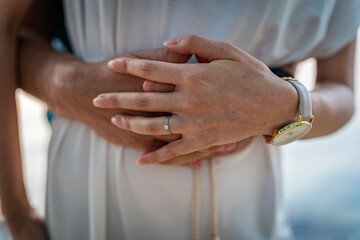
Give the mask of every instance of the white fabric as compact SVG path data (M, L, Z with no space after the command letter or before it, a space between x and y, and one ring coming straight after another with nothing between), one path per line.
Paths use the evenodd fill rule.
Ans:
M79 56L90 61L95 61L134 50L149 49L162 46L162 42L172 37L177 37L193 33L214 39L231 42L270 66L277 66L307 58L312 56L323 57L331 55L347 42L355 35L357 27L360 23L359 0L319 0L315 1L307 0L232 0L223 1L205 0L192 0L174 1L154 0L150 1L142 0L133 1L129 0L65 0L65 8L69 33L76 52Z
M167 39L192 33L233 43L270 66L277 66L313 56L320 57L329 56L338 50L354 36L360 21L359 10L360 1L337 1L333 0L311 1L300 0L208 1L115 0L64 0L68 31L76 54L87 61L96 61L134 50L157 48ZM141 153L133 149L114 145L104 140L83 124L58 116L52 122L53 134L49 151L49 165L47 203L47 224L52 239L192 239L192 209L193 177L191 168L176 166L137 166L136 161ZM255 137L247 148L232 155L216 159L215 166L218 187L219 231L222 239L291 239L291 234L287 226L282 200L281 185L281 166L279 148L264 144L263 137ZM200 239L206 239L211 228L210 183L207 161L200 171L201 188Z
M193 174L191 168L178 166L137 166L136 159L140 156L140 152L130 148L121 147L108 143L82 124L57 116L53 123L53 136L50 148L49 179L47 210L47 222L52 239L172 239L176 240L191 239L192 235ZM263 137L256 137L245 151L215 160L215 168L217 179L219 219L219 231L222 239L268 239L272 236L276 239L289 239L282 207L280 182L280 164L278 157L278 149L269 145L265 145ZM207 161L204 161L204 166L200 170L200 239L206 239L211 229L210 176ZM105 220L108 224L104 230Z

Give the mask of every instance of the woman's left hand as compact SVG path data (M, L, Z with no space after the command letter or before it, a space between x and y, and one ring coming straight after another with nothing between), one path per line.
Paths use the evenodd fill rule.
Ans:
M175 85L175 91L164 93L109 93L99 95L94 101L95 106L105 108L118 108L143 111L173 113L169 119L169 129L172 134L182 134L181 139L172 142L152 152L144 154L140 159L140 163L150 163L163 162L181 155L205 149L214 146L237 142L255 135L272 135L272 130L289 122L296 118L298 106L298 98L295 88L290 84L274 75L267 66L245 52L233 45L208 39L193 34L185 37L168 40L165 44L172 51L184 54L195 54L201 63L197 64L180 64L138 59L118 58L108 64L115 72L133 75L149 80L144 86L153 82L171 84ZM112 118L112 122L120 128L146 135L166 135L170 132L164 128L167 117L146 117L118 115Z

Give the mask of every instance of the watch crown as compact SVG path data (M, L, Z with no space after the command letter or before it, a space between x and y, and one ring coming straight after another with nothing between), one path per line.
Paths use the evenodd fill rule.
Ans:
M298 124L301 123L302 116L299 114L297 117L297 122Z

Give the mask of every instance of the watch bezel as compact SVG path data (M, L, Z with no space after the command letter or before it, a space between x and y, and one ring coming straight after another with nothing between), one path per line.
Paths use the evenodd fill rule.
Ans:
M283 145L294 141L297 139L281 144L276 144L276 139L278 139L278 137L291 130L297 127L306 125L310 127L310 129L303 134L305 135L310 131L312 127L312 123L314 119L314 115L309 121L305 121L301 119L301 115L298 115L297 120L296 122L288 124L281 128L277 130L275 129L273 133L273 135L270 139L266 141L266 143L271 144L277 146ZM301 134L300 137L302 137Z

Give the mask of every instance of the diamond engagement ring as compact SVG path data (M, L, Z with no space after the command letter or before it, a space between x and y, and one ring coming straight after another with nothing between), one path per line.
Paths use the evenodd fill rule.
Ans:
M168 131L170 136L171 134L172 136L172 131L171 133L169 123L170 116L167 116L165 126L164 124L164 129Z

